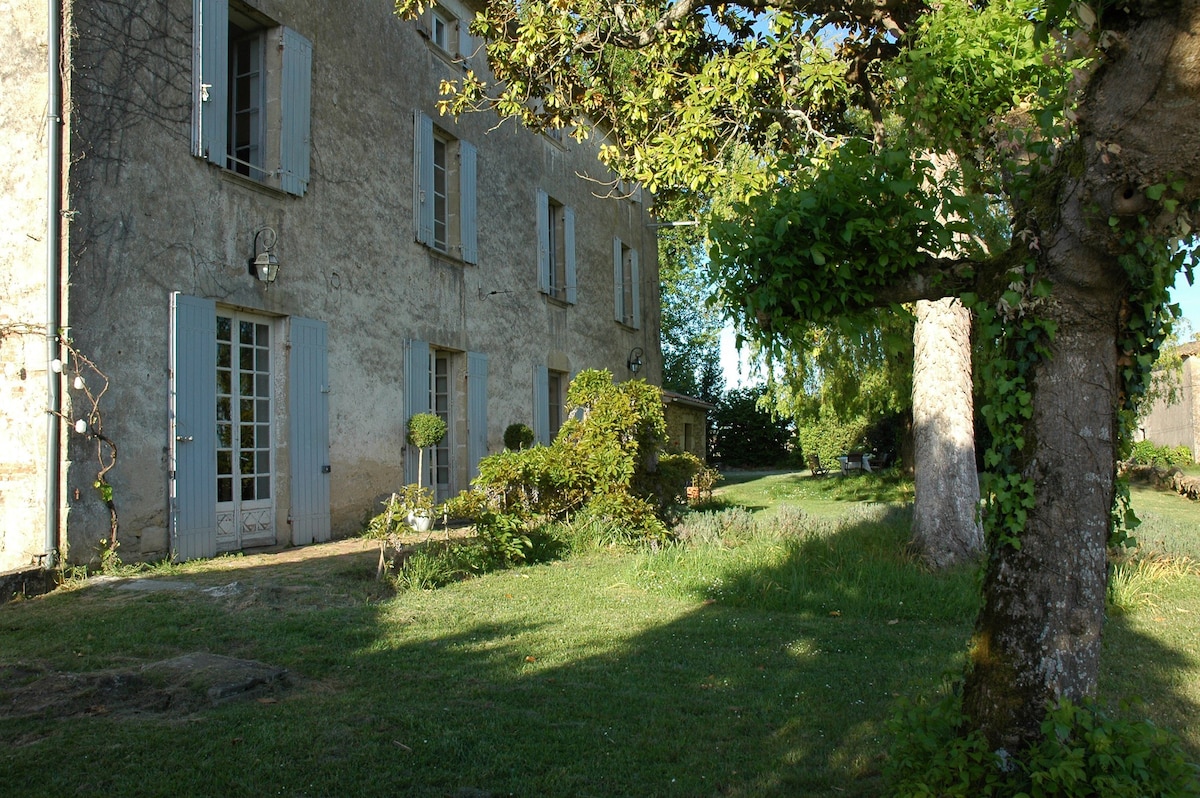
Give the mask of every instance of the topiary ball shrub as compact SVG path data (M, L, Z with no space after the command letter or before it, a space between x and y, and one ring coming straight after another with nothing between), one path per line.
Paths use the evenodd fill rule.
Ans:
M433 413L418 413L409 418L408 425L407 440L409 444L421 449L437 445L445 437L447 430L446 422Z
M516 451L530 447L535 439L535 433L530 427L522 423L515 423L508 426L504 433L504 444L509 450Z

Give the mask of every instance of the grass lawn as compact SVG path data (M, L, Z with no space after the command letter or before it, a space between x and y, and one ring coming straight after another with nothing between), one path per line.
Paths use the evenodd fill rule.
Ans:
M904 553L910 486L881 476L814 479L804 474L744 474L731 477L717 495L759 513L731 509L690 524L687 542L655 550L597 550L426 591L389 595L374 579L375 547L354 540L293 554L234 557L168 569L152 577L192 588L148 593L96 580L40 598L0 606L0 784L12 795L561 796L710 796L879 795L887 740L884 727L897 699L943 691L960 670L976 607L974 573L927 574ZM1136 488L1133 502L1147 519L1143 541L1175 558L1145 556L1126 570L1106 634L1101 691L1109 702L1141 697L1140 712L1181 735L1193 761L1200 758L1200 575L1182 557L1200 558L1200 507L1179 497ZM93 690L49 689L49 674L123 673L195 650L284 666L293 685L249 700L181 709L130 701L117 678L95 681Z

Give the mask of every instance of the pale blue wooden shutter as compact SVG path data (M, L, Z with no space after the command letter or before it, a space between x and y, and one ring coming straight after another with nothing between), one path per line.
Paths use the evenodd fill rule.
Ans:
M417 340L409 340L405 342L404 361L405 411L401 433L405 454L404 466L405 482L415 484L418 480L418 454L415 448L411 450L406 441L408 419L419 413L428 412L430 408L429 359L429 347L428 342Z
M551 288L549 237L550 220L549 215L549 198L545 191L538 189L536 195L536 219L538 287L542 293L549 293Z
M330 540L329 410L328 406L327 329L324 322L294 317L290 319L289 410L292 544L299 545Z
M216 314L214 301L173 293L171 299L169 422L172 472L170 476L171 538L172 558L179 561L215 556L217 547L216 483Z
M533 428L537 441L544 445L551 444L549 420L549 371L546 365L534 365L533 394Z
M630 325L636 329L641 329L640 282L640 274L638 256L637 250L631 250L629 254L630 259L631 303L630 313L631 317Z
M624 323L625 319L624 298L624 275L622 253L622 241L614 236L613 241L614 304L614 320Z
M486 354L469 352L467 356L468 374L468 479L473 480L478 474L478 462L488 454L488 397L487 392L488 370L488 358Z
M467 263L478 264L477 227L477 150L473 145L462 140L459 144L460 160L460 198L462 259Z
M414 111L414 219L416 230L417 241L432 247L434 240L434 216L433 193L434 168L433 157L433 132L432 119L419 111Z
M222 167L226 165L227 151L228 79L228 0L193 0L193 119L192 134L193 154Z
M458 21L458 35L459 39L458 48L460 57L465 60L471 58L474 53L475 45L469 30L470 22L470 18L465 18Z
M304 196L310 177L311 130L310 126L312 45L310 41L292 29L284 27L282 31L282 69L280 102L281 120L280 151L280 189L299 196Z
M577 300L575 240L575 215L572 208L566 207L564 211L564 239L566 294L566 301L571 304L575 304Z

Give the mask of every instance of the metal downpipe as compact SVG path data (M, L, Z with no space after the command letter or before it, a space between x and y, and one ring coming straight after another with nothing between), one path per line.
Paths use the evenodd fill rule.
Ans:
M47 569L56 567L60 549L61 445L62 377L51 365L60 357L62 246L62 177L63 143L62 139L63 109L61 68L63 0L48 0L48 19L47 76L48 80L47 139L48 148L46 294L47 382L46 475L45 554L42 565Z

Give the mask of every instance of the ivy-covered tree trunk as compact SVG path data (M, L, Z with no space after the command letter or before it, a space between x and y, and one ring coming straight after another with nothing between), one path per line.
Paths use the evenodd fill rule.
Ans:
M989 540L989 558L963 703L971 727L982 730L994 747L1018 751L1040 734L1038 727L1048 703L1088 696L1096 690L1107 584L1106 552L1113 510L1119 413L1125 402L1123 374L1132 373L1155 324L1169 278L1162 230L1171 220L1162 185L1173 183L1179 196L1194 197L1200 173L1200 21L1200 0L1158 4L1145 16L1131 16L1111 59L1099 67L1080 103L1078 146L1063 153L1040 191L1021 205L1016 235L1050 294L1027 308L1013 308L1005 329L1009 335L1031 317L1053 332L1045 354L1033 360L1027 384L1031 414L1021 430L1024 446L1013 463L999 463L1032 486L1032 506L1015 541ZM1024 356L1013 347L1009 357Z
M1018 472L1032 483L1033 503L1018 542L990 540L983 603L973 643L963 706L974 728L982 729L994 747L1016 752L1036 736L1046 706L1063 698L1077 700L1095 691L1106 593L1106 549L1114 496L1115 407L1117 400L1116 329L1119 307L1116 276L1102 291L1057 284L1052 305L1043 307L1043 315L1058 325L1049 356L1034 366L1030 382L1032 417L1026 429L1026 451Z
M979 488L975 457L970 312L956 299L916 302L912 399L913 403L913 431L915 444L913 542L925 562L937 569L977 559L983 547L983 534L978 515Z

